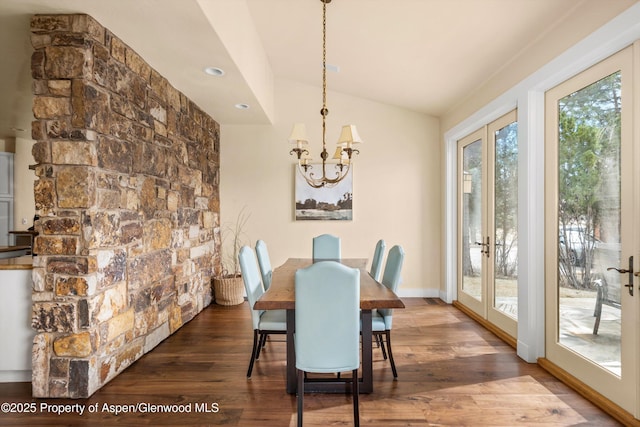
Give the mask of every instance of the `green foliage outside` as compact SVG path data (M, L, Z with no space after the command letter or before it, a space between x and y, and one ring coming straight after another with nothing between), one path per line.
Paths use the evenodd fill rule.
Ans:
M601 273L594 269L594 256L599 242L619 242L620 158L620 139L621 111L620 94L621 84L620 73L615 73L565 97L559 101L558 181L559 199L558 219L559 233L559 268L561 285L578 289L590 289L594 276Z

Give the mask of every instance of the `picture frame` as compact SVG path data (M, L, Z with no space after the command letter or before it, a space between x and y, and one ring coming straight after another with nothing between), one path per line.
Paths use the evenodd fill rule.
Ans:
M329 188L325 187L315 188L309 185L300 171L296 166L295 177L295 220L311 220L348 221L353 219L353 165L351 165L348 172L344 178L334 186ZM322 171L322 164L309 164L312 171Z

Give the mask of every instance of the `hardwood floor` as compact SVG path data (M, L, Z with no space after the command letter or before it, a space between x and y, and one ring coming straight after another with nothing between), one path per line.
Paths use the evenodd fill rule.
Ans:
M282 335L271 337L255 366L252 378L248 381L245 376L252 344L252 333L248 306L246 301L240 306L226 307L212 305L186 325L88 399L76 400L50 399L32 399L29 383L0 384L0 403L14 402L11 409L31 409L26 404L35 403L34 414L5 413L5 404L0 415L0 425L24 426L53 425L155 425L291 426L296 424L296 398L285 393L285 346ZM366 426L504 426L527 425L550 426L617 426L617 422L535 364L529 364L518 358L512 348L455 308L436 299L405 298L406 309L395 310L392 342L399 378L394 382L389 362L383 360L380 349L374 349L374 393L360 396L361 425ZM352 410L350 396L341 394L310 394L305 397L305 426L352 425ZM47 405L68 405L75 413L58 415L45 410L62 409ZM115 414L115 410L129 407L115 405L138 405L132 412ZM162 407L153 405L175 405L170 413L157 412Z

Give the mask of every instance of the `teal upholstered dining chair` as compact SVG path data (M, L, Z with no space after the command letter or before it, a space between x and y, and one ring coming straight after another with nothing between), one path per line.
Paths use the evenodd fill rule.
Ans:
M262 240L258 240L255 245L255 249L262 278L262 281L265 291L269 289L271 283L272 273L272 269L269 255L266 243Z
M252 324L254 333L252 353L247 373L247 378L251 377L254 362L259 358L260 352L268 334L286 334L286 314L285 310L254 310L253 307L256 302L264 292L254 252L249 246L243 246L240 251L238 256L242 275L249 304L251 311Z
M338 373L352 370L352 377L340 377L344 382L351 383L354 417L354 425L359 426L359 405L358 370L360 363L359 336L360 322L360 271L346 266L334 261L320 261L304 269L298 270L295 275L295 341L296 367L298 371L298 426L302 426L304 394L304 383L305 373Z
M392 319L393 309L377 309L372 314L372 332L376 337L376 339L381 345L384 358L387 359L387 351L394 378L398 377L391 347L391 339ZM381 283L395 293L401 280L401 272L405 255L403 248L398 245L394 245L389 251Z
M375 247L374 253L370 270L370 274L376 281L380 281L380 276L382 269L382 261L386 247L385 241L381 239L377 243Z
M323 234L313 238L313 247L312 256L313 260L341 260L341 243L340 238L329 234Z

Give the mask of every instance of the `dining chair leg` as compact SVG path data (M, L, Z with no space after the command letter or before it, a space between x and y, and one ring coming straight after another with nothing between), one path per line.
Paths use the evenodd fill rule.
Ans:
M375 334L376 338L376 341L382 344L381 347L382 352L384 361L385 360L387 360L387 351L385 350L385 346L384 341L381 334L377 333Z
M388 351L390 363L391 365L394 378L398 377L396 368L392 352L391 344L391 340L390 336L391 334L390 330L385 330L387 349Z
M259 338L258 345L256 351L256 355L255 360L259 360L259 358L261 351L265 344L266 334L261 333L259 334Z
M297 399L297 410L298 424L297 422L298 427L303 427L303 413L304 391L304 375L302 371L298 370L297 377L298 375Z
M359 387L358 370L354 369L352 372L352 390L353 395L352 397L353 403L354 409L353 407L354 413L354 426L359 427Z
M247 373L247 378L251 377L253 367L255 359L256 359L256 355L259 349L258 340L259 342L259 337L258 330L254 330L254 335L253 346L252 350L251 357Z

